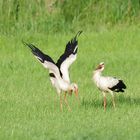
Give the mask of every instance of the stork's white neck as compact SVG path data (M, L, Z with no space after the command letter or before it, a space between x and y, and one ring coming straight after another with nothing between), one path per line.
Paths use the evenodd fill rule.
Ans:
M102 75L102 72L98 70L97 70L93 72L93 79L94 81L98 81Z

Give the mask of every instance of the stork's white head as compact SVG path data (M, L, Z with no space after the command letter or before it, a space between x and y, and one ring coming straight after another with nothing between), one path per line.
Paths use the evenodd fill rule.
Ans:
M72 92L74 92L77 99L78 97L78 85L76 83L72 83L70 86L69 90L69 94L72 95Z
M105 67L104 62L102 62L97 66L96 70L97 70L102 72L104 69L104 65Z

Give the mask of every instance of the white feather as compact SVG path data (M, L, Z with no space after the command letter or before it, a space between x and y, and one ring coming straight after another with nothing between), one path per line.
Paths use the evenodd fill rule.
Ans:
M46 61L43 62L45 63L42 63L44 67L52 71L59 80L60 78L60 73L58 67L54 64L50 62Z
M75 54L76 55L72 54L67 58L66 57L66 61L65 59L64 61L61 65L60 69L63 75L63 79L69 83L70 83L69 71L67 70L69 70L69 66L76 60L77 55Z
M56 88L57 92L57 93L59 96L61 92L60 87L58 81L55 77L50 77L51 82L54 88Z
M93 77L93 79L95 83L100 90L106 91L106 92L110 90L109 88L111 88L116 85L119 81L118 79L111 77L107 77L101 76L101 73L97 71L95 71Z

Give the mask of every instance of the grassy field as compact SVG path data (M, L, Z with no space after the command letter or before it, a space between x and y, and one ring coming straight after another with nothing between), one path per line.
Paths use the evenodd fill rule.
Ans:
M136 26L131 26L127 27L115 27L109 31L105 29L97 32L84 32L79 38L79 48L77 61L72 66L70 70L71 74L71 81L76 82L79 87L80 104L78 105L74 96L68 97L69 103L73 111L69 113L65 105L63 112L60 112L59 105L59 99L55 91L52 87L48 76L48 72L39 64L28 49L22 44L21 40L24 39L25 41L33 43L56 60L64 50L66 44L75 34L77 32L68 34L54 34L50 35L38 33L32 34L27 32L23 34L18 34L14 36L10 35L0 35L0 139L3 140L95 140L140 140L140 134L140 73L139 75L140 67L139 63L140 59L140 28ZM96 65L103 60L106 65L104 73L106 75L116 76L121 78L125 81L127 88L125 94L118 94L116 97L116 109L114 110L111 103L110 96L108 96L107 112L104 112L102 104L103 97L92 82L92 72Z
M22 0L0 0L0 32L6 34L13 33L30 31L37 32L47 33L51 33L58 32L56 33L65 32L69 33L73 31L82 29L90 31L93 30L97 30L101 27L104 26L108 28L111 28L117 24L125 24L129 25L134 24L140 25L140 4L139 0L102 0L85 0L87 1L75 0L30 0L30 4L28 0L20 1Z

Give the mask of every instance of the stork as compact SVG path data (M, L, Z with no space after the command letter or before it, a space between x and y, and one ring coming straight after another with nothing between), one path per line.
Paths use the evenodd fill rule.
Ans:
M67 106L69 111L71 110L70 106L69 105L66 96L67 91L70 95L71 95L73 91L78 99L78 87L76 83L71 83L70 80L69 75L69 71L68 71L71 64L76 60L78 48L78 42L77 38L82 32L83 31L79 31L74 38L70 40L67 44L64 52L60 57L57 62L57 63L54 62L52 58L48 55L44 54L42 51L32 44L27 44L29 43L23 42L23 43L30 48L33 54L45 68L49 70L49 74L52 85L55 87L60 98L60 109L62 112L62 99L61 94L63 90L64 93L64 100Z
M106 94L107 92L111 94L112 98L113 107L115 108L114 92L124 92L124 89L126 89L126 86L123 81L124 80L118 79L115 77L102 76L102 71L103 71L105 66L104 63L105 62L101 62L93 72L93 80L98 88L100 90L101 90L104 97L104 110L106 110Z

